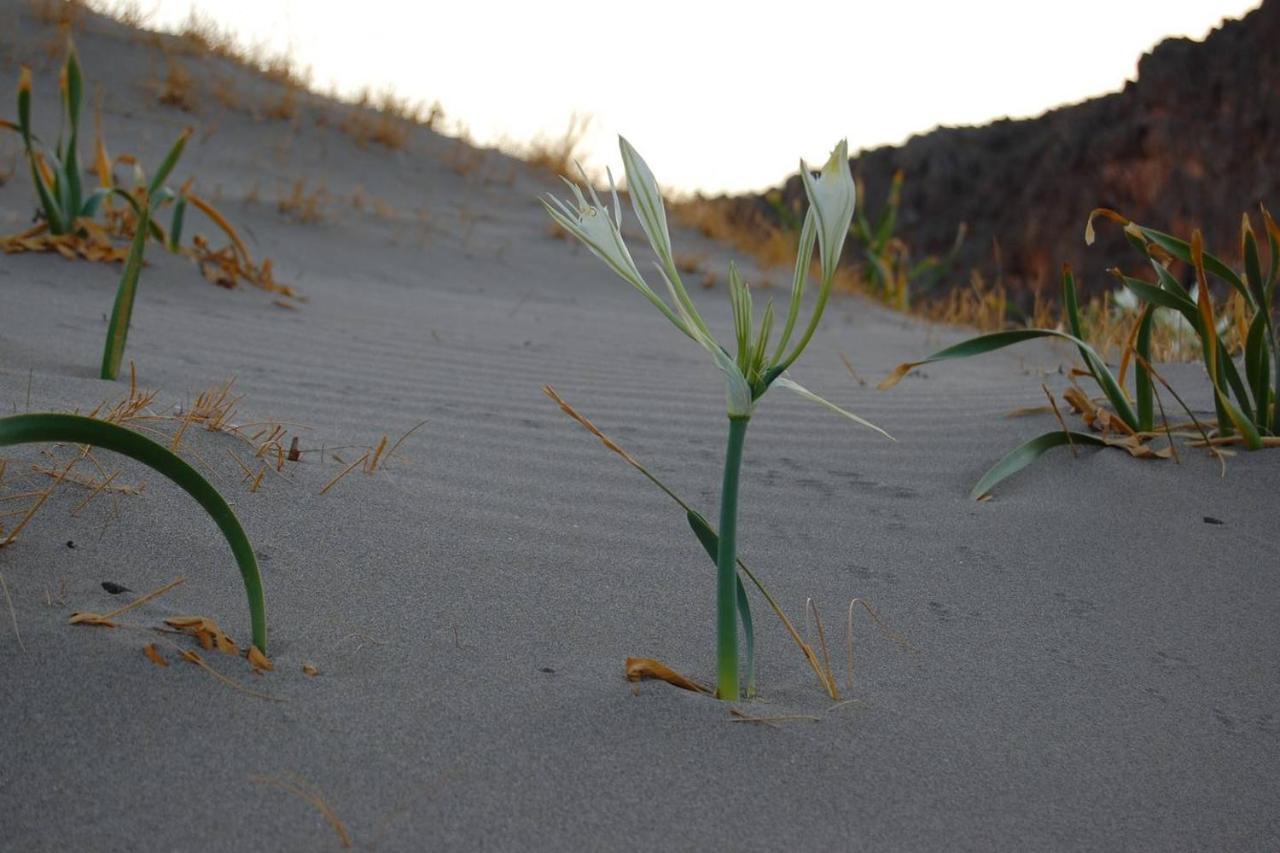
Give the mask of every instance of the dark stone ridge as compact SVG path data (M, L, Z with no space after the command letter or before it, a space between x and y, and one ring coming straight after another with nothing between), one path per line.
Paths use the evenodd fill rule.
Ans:
M1100 224L1096 245L1086 248L1083 237L1087 216L1094 207L1110 207L1141 223L1186 237L1196 226L1205 232L1208 248L1233 263L1238 259L1240 215L1264 203L1277 215L1280 192L1280 0L1268 0L1242 20L1226 22L1201 42L1180 38L1166 40L1139 61L1137 80L1120 91L1024 120L1001 120L982 127L944 127L909 139L904 145L861 152L851 163L864 182L871 215L878 215L894 171L906 172L898 229L916 257L947 252L959 222L966 222L970 231L949 284L965 284L970 269L979 268L990 281L997 269L996 242L1004 281L1020 302L1038 285L1056 296L1060 264L1072 263L1085 290L1094 293L1113 284L1104 271L1113 266L1140 272L1143 263L1113 224ZM776 220L776 213L760 196L725 199L736 222ZM797 175L783 185L783 201L797 210L804 194ZM1087 50L1064 45L1064 61L1088 62Z

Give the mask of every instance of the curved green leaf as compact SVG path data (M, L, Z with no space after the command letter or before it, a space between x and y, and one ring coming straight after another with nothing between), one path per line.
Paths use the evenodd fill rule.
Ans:
M1203 262L1205 271L1212 274L1229 285L1242 294L1250 305L1256 307L1253 296L1246 285L1234 271L1221 260L1208 252L1203 252ZM1179 259L1189 264L1193 263L1190 243L1166 233L1133 223L1150 242L1154 243Z
M1000 460L986 472L972 490L970 496L974 499L978 499L986 495L1000 482L1024 468L1049 450L1073 443L1086 444L1103 447L1107 446L1106 442L1094 434L1057 430L1034 438L1017 447Z
M1132 428L1136 429L1137 418L1127 398L1102 360L1088 343L1073 335L1051 329L1022 329L992 333L976 337L943 349L922 360L899 365L878 387L883 390L893 387L908 373L917 367L935 362L984 354L1033 339L1050 337L1069 341L1080 349L1087 366L1121 419Z
M248 599L252 625L253 644L265 654L267 650L267 631L263 591L256 558L248 538L234 513L218 491L191 466L172 452L142 435L114 424L82 416L63 414L27 414L0 418L0 446L29 443L66 442L91 445L119 453L150 467L171 480L194 498L213 519L230 545L240 571Z
M1267 316L1260 312L1252 319L1247 336L1245 351L1245 362L1246 376L1253 393L1258 423L1265 428L1269 422L1267 414L1270 410L1270 354L1268 350L1267 325Z
M1134 384L1137 409L1139 431L1150 431L1154 424L1154 409L1153 402L1154 392L1151 376L1142 364L1151 364L1151 340L1154 311L1153 307L1147 307L1141 317L1135 347L1142 360L1134 369Z

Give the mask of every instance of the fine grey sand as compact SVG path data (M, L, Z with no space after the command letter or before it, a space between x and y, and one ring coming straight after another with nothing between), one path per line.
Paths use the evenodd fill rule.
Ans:
M102 453L143 496L99 499L73 517L84 490L64 487L0 559L22 645L0 601L0 848L7 850L336 850L341 840L316 807L261 779L302 781L319 789L358 849L1153 849L1276 849L1280 844L1280 685L1275 504L1280 454L1232 456L1225 475L1201 451L1156 464L1113 452L1052 453L978 504L966 496L979 475L1018 441L1054 427L1052 416L1004 417L1064 384L1071 353L1033 346L926 369L886 394L851 381L840 352L871 380L966 333L928 326L847 296L835 302L794 377L892 432L895 444L786 394L770 394L751 423L741 498L740 552L801 626L807 597L820 606L842 683L845 607L862 596L918 651L905 651L860 621L853 702L833 707L776 619L756 601L760 698L731 704L622 676L626 656L652 656L702 681L713 677L714 570L675 506L557 409L539 390L547 382L708 516L715 517L724 439L723 381L709 360L584 250L552 237L535 196L556 184L519 163L418 129L403 151L365 148L317 117L343 108L305 98L295 122L256 118L245 110L279 93L222 61L182 58L205 93L194 115L158 105L150 85L166 66L156 48L121 26L90 17L74 35L90 82L101 82L104 126L112 148L154 163L185 124L199 128L174 180L193 177L308 301L289 311L258 290L213 288L188 261L151 248L125 356L165 412L233 376L243 399L235 420L296 423L304 447L368 446L427 421L379 473L350 475L320 496L344 465L311 453L251 494L227 453L244 449L228 436L194 431L187 441L216 474L261 556L276 672L254 679L243 661L208 653L210 665L277 703L239 693L185 663L158 669L141 652L153 633L67 625L72 610L107 612L131 598L106 594L103 580L143 593L184 575L187 583L128 615L147 627L175 614L206 614L247 643L249 614L227 545L193 502L157 475ZM95 377L118 268L27 253L0 257L0 408L8 412L88 410L129 390ZM1 116L21 61L34 63L37 124L52 132L57 61L43 47L57 36L13 2L2 3ZM23 229L34 207L23 168L0 188L0 234ZM322 222L296 222L275 207L300 179L328 194ZM722 273L733 252L680 228L674 241ZM6 493L29 481L39 448L7 449ZM694 296L719 332L729 325L724 284ZM1193 405L1207 406L1198 366L1167 367ZM207 91L223 76L248 107L223 108ZM730 707L756 717L815 716L768 726L734 719ZM749 281L788 278L748 266ZM0 165L19 150L0 136ZM356 191L383 204L352 205Z

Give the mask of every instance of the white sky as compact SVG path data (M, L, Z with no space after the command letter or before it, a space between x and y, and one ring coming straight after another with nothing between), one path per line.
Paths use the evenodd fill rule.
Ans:
M1136 74L1137 58L1167 35L1202 37L1225 17L1239 18L1261 0L872 0L733 2L718 0L525 0L507 3L472 0L137 0L153 27L176 28L193 7L239 34L243 41L291 51L301 65L313 68L315 84L345 92L392 87L403 97L442 104L449 120L463 122L477 141L488 144L560 133L574 112L593 117L583 159L594 168L618 164L615 135L623 132L647 158L663 185L675 190L742 191L774 185L797 168L799 155L819 163L836 140L847 135L852 150L900 141L941 124L975 124L1004 116L1023 117L1120 88Z

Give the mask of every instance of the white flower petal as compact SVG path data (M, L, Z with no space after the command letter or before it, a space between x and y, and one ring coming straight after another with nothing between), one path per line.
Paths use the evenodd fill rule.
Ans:
M897 441L883 429L813 393L784 375L775 379L771 387L775 386L787 389L811 401L819 404L859 424L878 432L891 440Z
M818 219L818 239L824 280L829 280L834 273L852 220L856 199L856 190L848 162L847 141L841 139L816 177L801 163L801 176L810 204Z

